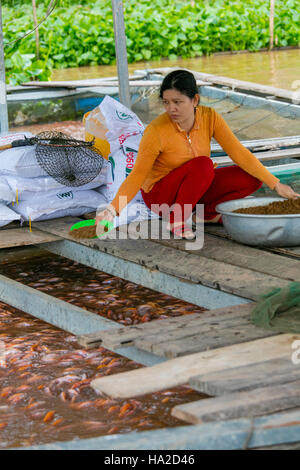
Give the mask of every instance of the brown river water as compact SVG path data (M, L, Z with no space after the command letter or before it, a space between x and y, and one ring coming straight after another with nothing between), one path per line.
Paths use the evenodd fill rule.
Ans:
M177 405L206 397L186 386L178 387L129 400L111 399L96 393L89 385L92 379L142 367L135 362L100 347L86 350L77 343L76 337L7 305L0 303L0 388L0 448L27 446L51 442L93 437L97 436L178 426L186 424L170 416L171 409ZM124 325L129 325L194 313L202 313L204 309L153 291L49 253L47 257L0 266L0 273L22 283Z
M291 90L295 81L300 79L300 48L296 49L292 49L257 52L246 52L230 54L217 54L190 59L165 60L134 63L128 65L130 75L136 70L151 68L171 67L187 68L195 71L224 76L241 80L253 82ZM110 66L95 66L54 70L51 79L55 81L78 80L92 78L99 78L117 76L117 68L115 64Z

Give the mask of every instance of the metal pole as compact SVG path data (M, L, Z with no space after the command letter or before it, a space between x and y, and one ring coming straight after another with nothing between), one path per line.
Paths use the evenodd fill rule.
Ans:
M129 84L128 65L127 56L126 41L124 19L123 8L123 4L122 0L112 0L112 6L114 26L115 44L118 73L119 85L119 90L120 100L122 104L129 108L131 107Z
M7 134L9 129L8 120L8 115L6 95L5 69L4 52L3 34L2 25L2 9L1 0L0 1L0 129L1 135Z

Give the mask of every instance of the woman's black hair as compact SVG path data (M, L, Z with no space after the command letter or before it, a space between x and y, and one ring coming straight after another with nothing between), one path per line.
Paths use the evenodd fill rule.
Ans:
M174 89L185 95L191 99L195 98L195 95L199 93L195 77L191 72L184 70L176 70L169 73L164 79L160 88L160 98L163 98L163 92L170 89Z

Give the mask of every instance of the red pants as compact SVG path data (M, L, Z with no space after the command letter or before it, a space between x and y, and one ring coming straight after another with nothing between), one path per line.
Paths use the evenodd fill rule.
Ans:
M196 204L204 204L204 219L207 220L213 219L217 214L215 208L217 204L230 200L242 198L251 194L260 188L263 183L243 170L239 167L235 165L228 167L218 168L214 169L212 160L204 156L200 156L190 160L181 166L173 170L167 175L155 184L151 191L147 193L141 190L145 204L150 208L152 204L159 205L166 204L169 208L174 204L180 205L182 209L180 216L166 210L170 223L187 220ZM164 210L153 210L164 217ZM184 209L184 205L188 205Z

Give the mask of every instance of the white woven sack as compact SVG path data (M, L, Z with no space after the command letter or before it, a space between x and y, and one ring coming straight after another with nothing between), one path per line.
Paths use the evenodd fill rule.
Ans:
M14 193L11 189L4 177L0 177L0 203L6 204L6 205L16 200L15 199Z
M25 146L23 147L17 147L1 151L0 152L0 175L7 174L19 175L19 176L32 178L46 175L45 171L41 168L36 159L35 152L35 146ZM5 144L12 140L18 140L23 139L25 135L29 138L33 134L23 133L21 134L17 134L9 135L5 137L0 140L0 146Z
M144 130L144 126L136 114L119 102L107 95L99 105L100 110L105 119L105 126L108 130L106 134L106 138L110 145L110 152L113 153L120 148L125 139L132 135L143 135Z
M21 215L22 220L30 221L45 220L67 216L78 216L96 210L99 206L103 206L106 202L104 196L97 192L92 190L80 191L73 190L65 192L49 192L41 194L35 193L32 198L22 201L14 205L14 209Z
M4 175L3 177L13 192L14 197L18 196L19 201L31 199L34 195L34 193L57 192L79 191L97 188L106 184L107 176L107 165L105 165L99 174L90 182L84 185L77 187L68 187L61 184L51 177L49 176L43 176L35 178L26 178L16 175Z
M2 227L6 225L15 220L20 220L21 216L5 205L6 204L0 203L0 227Z

